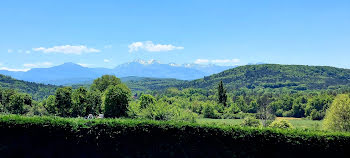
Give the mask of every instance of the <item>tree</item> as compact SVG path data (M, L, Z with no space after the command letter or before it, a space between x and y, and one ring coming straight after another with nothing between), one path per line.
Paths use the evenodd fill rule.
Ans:
M335 99L328 110L327 110L325 118L323 124L324 128L328 130L335 131L345 131L349 132L350 130L350 98L349 94L339 94Z
M122 84L117 84L119 85L110 85L106 90L104 96L104 101L103 99L105 115L107 117L119 117L126 116L127 106L128 108L128 102L131 95L131 91L130 90L126 85Z
M115 76L113 75L103 75L103 76L94 80L92 85L91 86L91 90L99 90L100 92L104 92L110 85L114 85L115 86L119 84L121 84L121 80Z
M227 98L226 89L225 89L222 81L220 81L220 82L217 89L218 89L218 101L219 103L224 105L226 108L227 102Z
M76 117L77 116L85 116L89 114L90 113L86 113L86 108L88 103L87 102L87 91L84 87L80 87L74 91L72 95L72 116Z
M54 95L51 95L45 100L44 105L46 106L44 106L48 113L53 114L54 114L54 115L58 113L58 109L56 107L56 103L55 105L56 99Z
M71 98L72 88L70 87L65 87L63 88L58 88L55 93L55 106L57 109L57 113L58 115L63 117L67 117L71 116L72 109L72 105Z
M272 98L270 94L264 94L264 95L258 98L257 102L260 107L258 111L257 117L261 120L264 127L268 126L275 118L275 116L272 111L271 107L268 105L272 102Z
M146 94L142 94L142 96L140 98L140 102L141 108L145 108L149 106L150 105L154 104L155 103L155 99L152 95Z
M13 95L10 98L9 111L14 114L24 114L25 112L24 107L25 103L24 103L25 101L24 96L21 94L17 93Z
M86 114L98 114L102 113L101 104L102 104L101 93L98 91L89 91L87 94L87 101Z

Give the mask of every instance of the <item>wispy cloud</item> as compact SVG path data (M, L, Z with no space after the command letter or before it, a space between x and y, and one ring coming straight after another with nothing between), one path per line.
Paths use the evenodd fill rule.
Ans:
M39 62L37 63L29 63L23 64L24 67L33 68L38 68L49 67L53 65L51 62Z
M197 64L203 64L211 62L207 59L196 59L194 63Z
M194 63L199 64L210 64L208 63L217 64L236 64L240 62L240 59L216 59L212 60L206 59L196 59L194 62Z
M46 53L57 53L70 54L74 54L79 55L85 53L95 53L100 52L100 50L93 48L88 48L87 46L83 45L64 45L60 46L56 46L49 48L42 47L36 48L34 48L31 50Z
M92 64L80 63L76 63L81 66L86 67L92 66Z
M172 44L155 44L151 41L146 41L144 42L135 42L129 45L129 52L135 52L141 50L147 51L150 52L161 52L165 51L180 50L184 49L184 47L171 45Z
M7 51L8 53L12 53L14 51L12 49L8 49Z
M23 69L16 69L5 67L0 67L0 70L15 71L26 71L31 70L29 68Z
M105 62L107 63L111 61L108 59L104 59L104 63Z
M107 49L112 48L112 45L105 45L104 48Z

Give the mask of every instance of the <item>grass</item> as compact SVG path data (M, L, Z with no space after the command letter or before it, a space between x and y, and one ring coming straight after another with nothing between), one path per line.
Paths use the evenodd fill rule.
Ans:
M321 129L322 125L322 121L312 120L303 119L299 118L285 117L287 118L282 117L278 117L276 118L277 120L281 119L285 119L292 124L294 128L301 129L322 130ZM202 124L210 124L227 125L240 125L240 123L244 120L242 119L215 119L203 118L199 118L201 119L197 119L197 123Z

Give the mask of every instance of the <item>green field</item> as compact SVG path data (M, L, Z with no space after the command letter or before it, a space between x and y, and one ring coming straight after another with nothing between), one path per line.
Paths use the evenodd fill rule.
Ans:
M279 117L275 119L286 119L292 124L294 128L303 129L309 129L320 130L322 126L322 121L312 120L303 119L293 118L283 118ZM244 120L242 119L218 119L200 118L202 119L197 119L197 122L200 124L212 124L229 125L240 125L240 123Z

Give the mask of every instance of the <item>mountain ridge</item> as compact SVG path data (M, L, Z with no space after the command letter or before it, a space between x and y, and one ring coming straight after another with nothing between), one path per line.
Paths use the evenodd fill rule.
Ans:
M142 60L138 60L136 61L130 62L119 65L112 69L106 68L90 68L86 67L70 62L65 63L61 65L55 66L48 68L34 68L29 70L25 72L16 72L12 71L0 70L0 74L6 75L21 80L40 83L57 85L76 84L94 79L106 74L115 75L120 78L124 77L133 76L143 77L160 78L173 78L183 80L191 80L196 79L216 73L233 67L235 66L223 66L211 65L207 66L203 65L196 65L194 64L189 66L184 64L179 66L171 64L161 64L159 61L153 60L146 61Z

